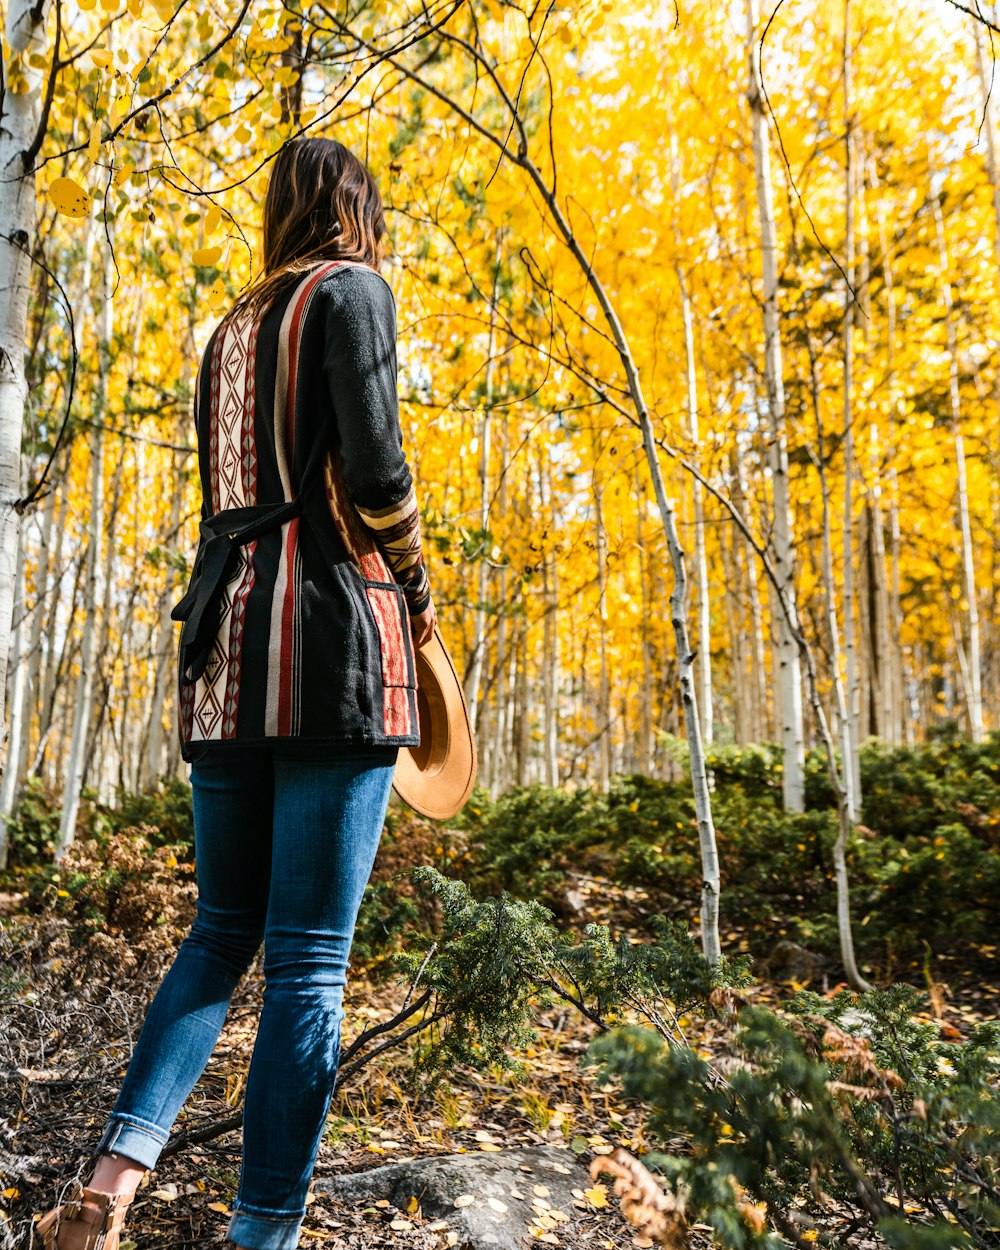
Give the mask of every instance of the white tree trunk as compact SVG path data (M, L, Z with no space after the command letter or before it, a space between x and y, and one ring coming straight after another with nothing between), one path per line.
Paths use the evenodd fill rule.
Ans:
M101 561L101 541L104 521L103 448L103 430L113 328L113 288L116 276L110 248L105 254L101 314L97 321L99 337L99 365L91 410L98 422L92 436L91 473L90 527L84 600L85 622L81 648L79 677L75 695L71 741L64 786L63 807L55 856L59 861L73 840L84 778L97 648Z
M170 615L176 596L174 584L175 575L168 561L165 568L165 583L161 598L155 658L155 681L150 710L148 742L139 762L139 787L143 788L156 780L163 770L164 725L163 718L165 699L172 671L174 628ZM171 509L169 535L176 535L179 529L182 488L182 476L179 467L176 476L171 482Z
M46 27L50 0L7 0L5 34L10 55L4 56L2 110L0 114L0 373L0 725L5 725L5 689L15 587L20 521L20 453L26 391L24 364L32 246L36 209L34 160L26 164L25 156L34 143L41 119L47 45Z
M18 784L24 783L30 762L31 732L33 722L40 721L40 703L43 645L43 630L49 598L50 581L55 575L52 569L51 549L55 521L56 489L51 481L45 501L43 517L40 530L35 600L31 610L31 630L29 644L28 681L26 695L27 705L17 764Z
M769 133L761 83L759 49L756 36L758 20L758 0L747 0L747 39L749 59L749 97L758 206L761 234L766 379L771 443L775 567L786 602L797 626L797 609L794 584L793 525L789 491L782 353L777 299L778 277L776 231L770 170ZM778 612L779 692L783 754L783 794L786 811L804 811L804 727L800 660L793 629L783 612Z
M63 648L57 648L56 643L61 601L63 596L63 585L68 568L63 564L63 553L68 511L69 485L67 480L61 484L59 505L52 558L52 576L46 618L46 652L39 692L39 754L50 733L54 718L61 657L65 649L68 630L64 631ZM39 759L29 771L29 775L41 765Z
M502 229L496 231L496 252L491 301L485 379L485 390L479 434L480 478L480 507L479 524L484 545L488 543L484 535L489 527L491 434L496 316L496 295L502 255ZM466 677L465 694L473 733L476 734L479 718L479 695L486 645L487 623L487 601L489 590L489 548L484 546L477 566L477 598L472 656Z
M714 707L711 662L711 619L705 532L704 494L701 484L696 478L692 483L694 516L695 576L698 604L698 655L699 699L704 743L712 743L714 730ZM697 459L700 438L697 399L697 378L695 362L692 306L685 278L681 269L677 267L676 272L681 294L686 366L686 401L688 421L688 430L693 456Z
M597 715L598 729L598 785L601 793L608 794L612 769L611 764L610 685L607 642L608 624L607 597L607 567L608 551L607 536L603 518L602 489L598 482L596 465L597 453L595 446L594 459L595 465L592 477L592 495L594 507L595 541L595 555L597 567L598 598L597 626L599 633L599 653L600 665Z
M842 356L843 374L843 448L844 496L842 538L843 544L842 582L844 629L844 655L846 675L846 707L842 708L842 752L849 821L857 822L861 808L859 741L859 724L861 695L855 619L854 514L853 358L855 257L854 234L854 167L850 109L850 0L845 0L845 14L843 54L845 145L845 277ZM835 650L831 658L832 666L839 666L839 652ZM820 458L826 454L821 442Z
M13 629L10 656L10 746L0 788L0 870L7 866L9 850L9 827L7 822L15 803L18 774L17 761L20 755L20 744L25 733L25 714L27 710L27 675L29 665L26 644L28 625L25 612L25 571L28 557L25 548L26 526L22 525L20 529L15 591L13 609Z
M962 569L967 606L966 613L968 640L966 657L968 666L967 707L970 735L974 742L982 742L984 735L981 683L981 655L978 607L978 592L971 532L971 522L959 383L958 350L951 285L947 278L949 259L939 196L934 193L933 204L942 277L941 286L946 315L946 326L950 366L949 383L951 426L956 465L957 505L961 545Z
M559 784L558 755L558 737L559 727L558 710L559 664L558 609L559 581L558 560L546 545L542 558L544 609L543 656L543 672L542 676L544 704L543 755L545 784L553 787ZM545 457L541 456L539 464L539 495L541 511L553 533L558 532L555 520L555 502L552 489L551 475Z

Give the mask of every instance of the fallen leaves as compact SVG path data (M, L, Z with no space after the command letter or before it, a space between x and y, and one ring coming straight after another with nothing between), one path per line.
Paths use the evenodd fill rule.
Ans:
M616 1147L610 1155L601 1155L591 1160L589 1169L591 1177L596 1180L602 1171L614 1176L614 1192L620 1198L622 1214L641 1233L636 1245L651 1246L658 1244L669 1250L683 1250L688 1246L687 1227L682 1200L662 1189L655 1177L639 1160L621 1147Z

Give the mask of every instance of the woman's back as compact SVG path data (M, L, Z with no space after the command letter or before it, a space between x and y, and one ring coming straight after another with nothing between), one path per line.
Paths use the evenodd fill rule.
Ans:
M203 647L203 670L193 683L179 673L179 726L184 759L194 759L206 743L253 742L292 738L361 747L418 744L414 657L408 614L421 611L430 596L422 560L417 502L402 445L396 388L395 305L390 287L374 269L358 261L325 261L281 287L260 317L233 310L212 333L198 369L195 402L204 519L230 509L265 510L300 499L301 515L290 516L235 548L235 559L216 595L217 626Z

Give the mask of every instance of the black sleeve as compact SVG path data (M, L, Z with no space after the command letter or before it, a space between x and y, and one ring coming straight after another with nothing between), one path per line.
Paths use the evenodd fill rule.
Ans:
M403 499L413 485L402 446L402 433L398 414L395 301L388 283L368 266L350 265L337 270L321 284L325 303L325 339L324 370L336 417L346 487L355 505L380 509Z
M321 284L326 302L324 369L335 412L346 489L363 524L368 528L405 595L410 614L423 612L430 603L430 590L423 559L419 512L414 486L403 449L398 408L395 301L387 282L371 268L352 265L337 270Z

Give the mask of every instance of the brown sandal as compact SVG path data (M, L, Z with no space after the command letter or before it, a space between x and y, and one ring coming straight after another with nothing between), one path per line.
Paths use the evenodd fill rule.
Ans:
M122 1226L134 1195L123 1194L113 1195L84 1187L81 1182L75 1180L65 1201L42 1216L34 1226L31 1245L33 1250L118 1250Z

